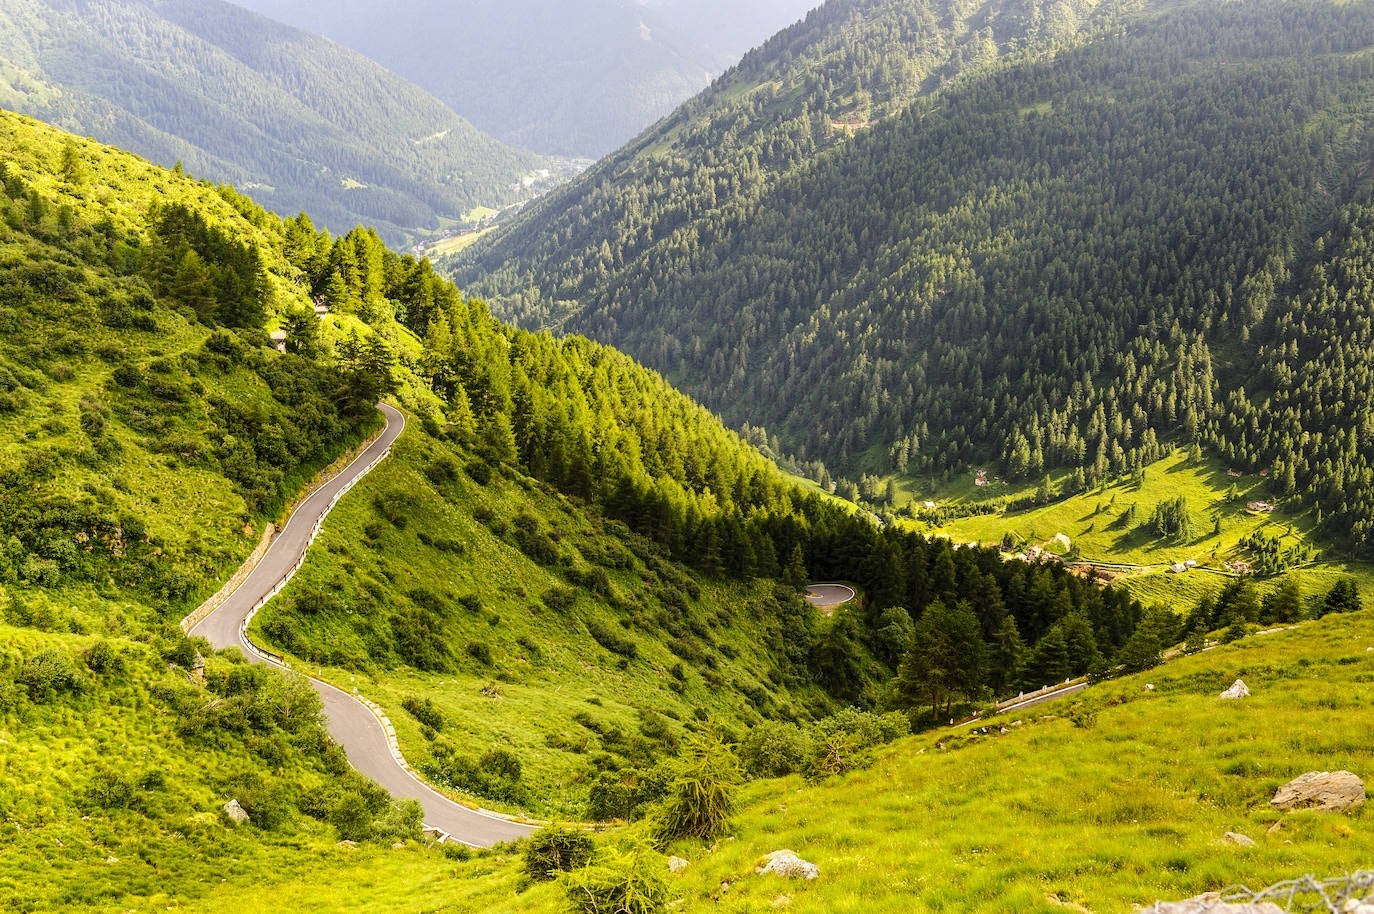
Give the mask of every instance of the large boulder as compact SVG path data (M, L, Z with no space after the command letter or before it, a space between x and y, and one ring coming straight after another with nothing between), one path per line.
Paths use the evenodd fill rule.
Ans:
M1220 693L1220 698L1225 699L1237 699L1249 697L1251 694L1248 688L1241 679L1237 679L1230 688Z
M240 804L236 799L232 799L223 805L223 811L233 824L240 825L248 822L250 818L249 814Z
M1311 808L1334 811L1342 811L1358 807L1365 802L1366 794L1363 782L1358 776L1348 771L1330 772L1309 772L1280 787L1271 801L1272 806L1281 810Z
M770 853L764 857L764 863L756 868L756 874L772 873L783 878L813 880L819 876L819 869L817 865L803 860L790 850L781 850Z

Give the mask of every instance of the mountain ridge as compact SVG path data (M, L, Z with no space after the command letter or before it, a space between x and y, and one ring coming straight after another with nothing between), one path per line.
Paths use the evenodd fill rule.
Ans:
M806 12L812 0L757 0L743 8L716 0L687 4L677 0L572 0L553 9L530 0L467 0L460 4L421 0L397 8L371 0L339 5L310 0L241 0L241 4L312 30L320 30L404 74L504 141L551 155L588 159L605 155L705 85L752 46ZM452 48L463 48L456 60Z
M169 166L178 160L195 173L238 185L268 207L289 215L307 209L340 234L362 221L373 224L395 241L463 219L474 207L499 207L523 198L522 180L543 164L537 156L507 147L480 133L432 97L357 54L217 0L150 0L103 4L18 0L5 11L7 33L0 40L0 61L8 60L7 79L0 82L0 102L74 130L98 134Z

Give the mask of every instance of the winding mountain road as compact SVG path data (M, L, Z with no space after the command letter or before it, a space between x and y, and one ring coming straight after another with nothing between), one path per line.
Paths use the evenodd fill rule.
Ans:
M223 604L193 627L189 633L207 638L215 648L238 646L249 661L285 668L283 662L249 642L246 628L259 607L271 599L294 574L330 509L345 492L385 457L405 426L405 416L389 405L378 404L386 419L385 432L332 480L320 488L297 508L254 570ZM325 682L306 677L322 700L330 734L344 749L353 766L399 798L414 798L423 805L425 827L442 832L446 839L474 846L486 846L527 836L535 828L486 811L468 808L443 796L418 779L395 753L380 719L358 698Z

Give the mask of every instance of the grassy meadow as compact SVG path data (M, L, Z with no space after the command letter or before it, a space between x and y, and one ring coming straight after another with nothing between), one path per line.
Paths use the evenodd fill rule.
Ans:
M1315 536L1312 511L1273 495L1269 480L1256 474L1229 477L1227 466L1209 456L1198 462L1180 448L1145 469L1143 480L1128 477L1040 507L1010 509L1010 504L1033 496L1038 484L1006 484L989 473L990 485L976 486L973 473L960 475L947 482L905 478L898 483L899 503L909 503L918 511L927 500L955 514L989 505L995 512L954 517L930 529L959 543L1000 544L1009 533L1020 551L1037 544L1059 555L1067 551L1053 539L1061 533L1070 538L1073 560L1122 566L1114 579L1146 603L1164 603L1182 610L1231 579L1228 562L1254 563L1254 554L1240 541L1258 532L1278 540L1282 549L1303 545L1311 550L1313 558L1288 572L1297 574L1308 594L1324 593L1341 575L1354 575L1368 599L1374 600L1374 566L1343 559ZM1148 525L1156 506L1179 497L1186 499L1196 535L1185 540L1158 536ZM1182 575L1169 573L1171 564L1196 561L1198 567ZM1247 510L1248 503L1263 500L1276 506L1272 512ZM1068 479L1052 478L1052 488L1057 491Z
M1374 771L1374 750L1358 720L1370 712L1374 663L1374 612L1325 619L1175 660L1154 671L1094 686L1077 697L971 727L912 736L886 748L871 768L816 784L797 777L749 783L729 835L715 843L677 842L668 850L691 860L691 867L669 881L676 911L823 912L1127 912L1162 898L1179 898L1243 883L1255 887L1309 873L1326 876L1368 866L1374 854L1368 807L1350 813L1276 812L1267 803L1278 786L1307 771L1347 769L1367 777ZM284 900L301 911L346 911L362 897L374 911L562 912L567 908L557 885L530 885L520 874L516 852L498 849L466 862L436 864L416 853L372 851L351 860L322 855L303 871L244 900L227 883L188 909L212 912L265 912ZM797 884L752 873L760 856L785 847L820 866L819 880ZM1217 694L1240 676L1255 693L1243 701L1222 701ZM1244 849L1221 840L1228 830L1249 836L1257 846ZM612 831L596 839L605 846L627 834Z

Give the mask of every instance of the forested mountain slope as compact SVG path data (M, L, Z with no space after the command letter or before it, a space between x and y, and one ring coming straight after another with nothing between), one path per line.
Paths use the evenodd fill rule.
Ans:
M421 0L399 5L381 0L238 0L239 4L353 47L428 89L476 125L507 142L551 155L593 158L607 154L698 91L752 47L805 14L815 0L753 0L744 4L721 0L569 0L553 4L535 0Z
M367 222L395 241L462 217L476 206L499 207L520 198L522 178L540 165L537 156L505 146L474 128L432 96L358 54L216 0L12 0L0 8L0 105L139 153L168 167L178 160L192 173L239 186L267 208L289 215L304 210L338 233Z
M1252 2L1147 5L1057 19L1053 34L1031 32L1017 3L978 6L992 27L982 62L946 48L949 19L932 6L906 7L904 31L880 30L885 4L830 4L811 19L846 14L846 74L882 120L851 140L836 136L835 121L876 119L847 114L839 93L786 88L839 85L820 67L825 31L785 33L656 131L456 263L459 280L510 293L498 308L532 323L549 322L614 343L668 374L732 422L765 424L792 449L846 471L948 471L990 460L1019 478L1066 467L1078 488L1153 459L1162 440L1209 443L1244 469L1270 471L1276 489L1317 503L1330 531L1367 551L1372 528L1368 429L1374 428L1363 340L1371 325L1359 302L1370 201L1368 110L1373 84L1374 9L1368 4ZM963 61L965 76L942 81L935 66L894 68L880 35L907 50L905 60ZM810 84L743 79L751 71L814 72ZM998 39L1024 47L995 64L985 63Z
M678 238L691 239L714 223L760 209L775 184L826 151L851 145L855 134L898 114L913 100L996 60L1011 43L1034 39L1038 47L1053 47L1086 23L1079 8L1033 0L989 0L976 4L890 0L831 0L748 55L701 94L576 181L447 266L460 282L488 293L503 315L530 326L548 326L583 308L600 308L602 286L647 254Z

